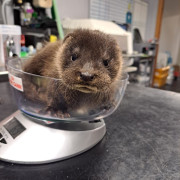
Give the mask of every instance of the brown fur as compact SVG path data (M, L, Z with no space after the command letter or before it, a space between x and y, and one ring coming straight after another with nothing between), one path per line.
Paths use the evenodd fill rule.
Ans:
M45 93L46 98L43 100L46 101L48 107L51 107L57 110L59 109L65 111L74 111L79 108L86 106L89 108L97 107L103 104L106 105L111 102L112 95L116 85L116 82L120 79L122 70L122 59L120 50L115 40L109 36L99 31L97 31L79 29L65 37L63 42L58 41L54 43L49 43L33 57L32 57L24 67L24 71L30 73L38 75L43 76L59 79L56 83L52 83L47 85L47 93ZM93 80L89 81L83 81L81 78L81 73L93 75ZM104 60L108 62L108 66L104 66ZM78 58L73 61L72 59L74 56Z

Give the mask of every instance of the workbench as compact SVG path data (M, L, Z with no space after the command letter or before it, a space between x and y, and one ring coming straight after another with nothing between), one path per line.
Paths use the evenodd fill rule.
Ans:
M180 180L180 94L156 89L133 85L129 84L127 88L125 95L118 109L110 116L104 119L107 126L107 133L101 142L91 149L75 157L70 158L66 160L56 162L48 164L36 165L21 165L0 161L0 180L69 180L69 179L76 180L168 180ZM0 121L18 109L17 108L11 94L9 85L6 81L0 84Z

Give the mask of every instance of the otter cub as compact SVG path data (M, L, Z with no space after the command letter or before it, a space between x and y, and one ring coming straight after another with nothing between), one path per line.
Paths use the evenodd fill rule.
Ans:
M83 113L88 109L95 109L103 106L107 108L112 103L112 95L117 81L120 79L122 70L122 61L121 52L115 40L108 35L96 30L77 29L74 32L67 35L62 42L58 41L53 43L49 43L26 63L23 70L26 72L38 75L59 79L59 80L47 85L47 92L44 92L45 96L43 98L47 106L46 111L56 112L61 117L63 113L74 114L80 113L81 110Z

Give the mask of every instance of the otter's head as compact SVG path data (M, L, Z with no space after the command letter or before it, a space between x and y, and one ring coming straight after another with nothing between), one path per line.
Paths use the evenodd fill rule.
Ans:
M87 30L79 29L65 37L62 46L58 52L57 57L59 60L59 69L61 77L60 77L63 83L70 88L86 93L95 93L104 91L108 89L113 82L118 79L121 73L122 62L121 53L119 48L115 40L108 35L96 30Z

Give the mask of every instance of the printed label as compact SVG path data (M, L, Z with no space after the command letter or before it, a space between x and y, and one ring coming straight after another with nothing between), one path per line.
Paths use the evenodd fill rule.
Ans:
M23 92L23 90L22 79L13 75L9 73L9 81L12 86L18 90Z

